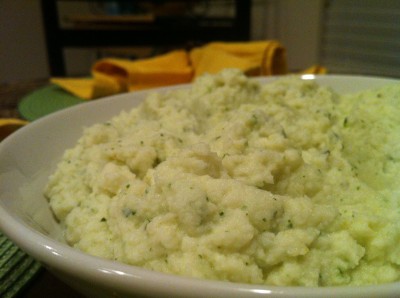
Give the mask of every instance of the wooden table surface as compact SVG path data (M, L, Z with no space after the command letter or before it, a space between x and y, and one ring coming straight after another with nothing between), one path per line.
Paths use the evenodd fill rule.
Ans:
M39 298L54 297L61 298L65 297L74 298L81 298L83 296L61 281L43 267L18 295L18 297L29 297L34 298L41 297ZM33 91L48 84L48 80L45 79L28 82L20 82L16 83L0 84L0 118L22 118L18 111L18 104L23 97Z
M18 104L24 96L36 90L41 87L45 86L49 83L47 79L42 79L38 80L25 82L7 83L0 84L0 118L22 118L18 111Z

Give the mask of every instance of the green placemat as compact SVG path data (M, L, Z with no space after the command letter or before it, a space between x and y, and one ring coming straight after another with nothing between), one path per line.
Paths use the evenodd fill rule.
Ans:
M49 85L33 92L24 97L19 103L18 108L20 115L28 121L32 121L42 117L59 110L84 102L85 101L65 91L59 87L55 85Z
M36 261L21 250L16 246L4 235L0 231L0 297L7 298L15 297L39 271L41 267L39 262Z

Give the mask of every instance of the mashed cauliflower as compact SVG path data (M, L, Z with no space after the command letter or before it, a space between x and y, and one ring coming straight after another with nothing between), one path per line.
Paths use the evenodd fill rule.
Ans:
M51 177L45 192L55 215L65 228L65 238L70 245L90 254L158 271L201 278L258 284L304 286L366 285L400 280L400 97L400 85L353 95L340 96L312 81L289 77L263 85L234 70L228 70L216 75L202 76L190 89L161 94L153 93L138 107L129 112L124 112L107 122L87 128L74 148L67 150L55 173Z

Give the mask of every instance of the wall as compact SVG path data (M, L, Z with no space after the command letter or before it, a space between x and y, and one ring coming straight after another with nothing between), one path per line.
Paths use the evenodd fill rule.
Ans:
M323 1L317 0L287 0L283 1L279 1L277 9L278 10L277 23L277 38L287 47L288 55L288 65L294 70L300 70L310 66L318 62L321 28L321 20L323 7Z
M38 0L0 0L0 83L5 82L23 81L40 78L44 78L48 76L48 70L44 36L41 20L41 14L40 5Z

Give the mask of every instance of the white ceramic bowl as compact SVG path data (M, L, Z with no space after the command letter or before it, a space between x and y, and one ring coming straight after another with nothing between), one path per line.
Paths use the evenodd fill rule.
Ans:
M49 175L53 172L57 163L65 149L74 145L81 133L83 127L107 120L122 110L132 108L145 98L147 92L129 93L86 103L60 111L35 121L15 133L0 143L0 228L8 237L29 254L38 260L49 270L69 285L86 295L94 297L112 296L117 297L136 297L140 296L163 297L310 297L400 297L400 282L376 286L316 288L262 286L213 281L208 281L163 274L94 257L76 250L63 243L61 230L54 220L42 191ZM400 81L381 78L346 76L316 76L305 75L302 79L314 79L324 85L328 85L340 93L356 91ZM159 89L160 92L178 88L188 88L187 85ZM261 78L266 83L276 78Z

